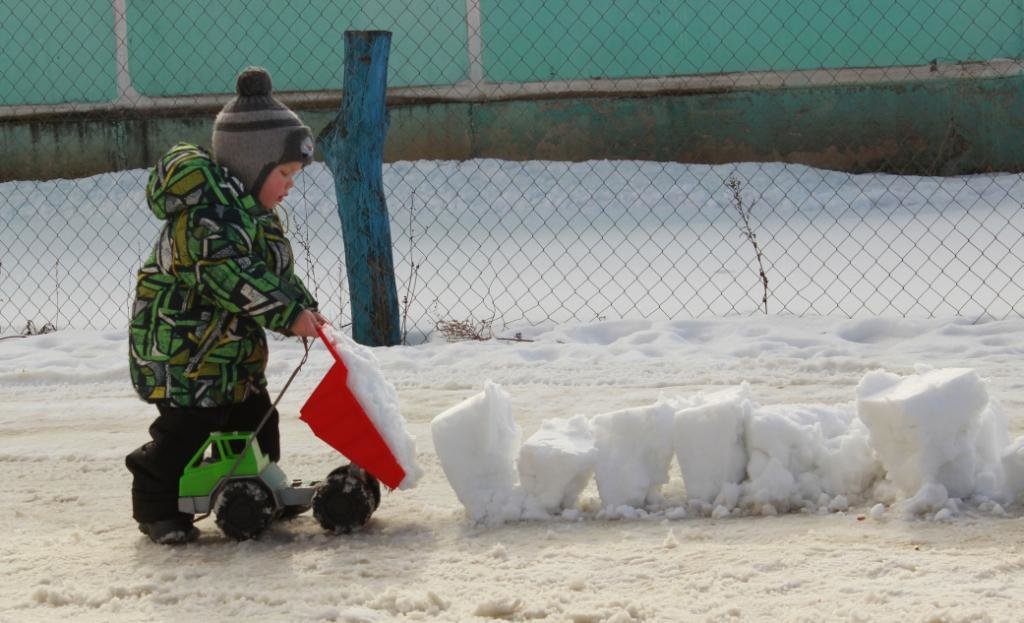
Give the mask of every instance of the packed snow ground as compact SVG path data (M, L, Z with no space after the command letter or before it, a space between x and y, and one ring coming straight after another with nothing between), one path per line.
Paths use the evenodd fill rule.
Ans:
M472 522L445 473L430 423L494 383L507 397L508 418L527 446L550 435L579 439L584 425L626 410L643 411L667 399L699 424L700 394L732 400L745 391L759 405L749 413L849 423L858 398L872 400L877 417L893 402L877 398L887 390L904 398L914 393L877 369L908 380L927 369L970 368L978 376L948 372L949 397L980 401L979 387L1005 417L1007 439L1024 434L1024 321L864 319L756 317L719 320L621 321L522 329L529 342L433 343L373 350L386 379L393 383L424 474L414 488L391 492L364 531L352 536L325 536L309 515L274 528L258 542L233 543L205 519L199 543L179 548L157 547L136 531L130 517L129 485L122 457L146 439L145 430L155 410L136 399L127 380L125 333L73 331L0 342L0 463L6 471L8 510L0 520L0 621L139 621L243 616L253 620L391 621L422 620L682 621L693 620L997 621L1018 619L1024 556L1024 510L1016 503L989 504L967 500L916 514L904 512L909 495L895 485L891 503L878 506L873 496L777 509L778 516L739 501L729 513L704 513L691 499L716 497L714 472L706 460L687 466L696 451L673 439L675 452L659 501L632 506L633 512L607 514L596 476L586 481L574 512L504 523ZM298 409L332 362L323 347L315 350L282 402L283 468L292 477L321 478L342 460L297 419ZM272 341L270 388L277 390L302 356L298 342ZM876 452L878 463L890 465L890 453L915 443L892 433ZM682 475L696 467L705 476L689 494ZM928 470L918 467L895 478L903 484ZM945 401L936 410L962 414Z

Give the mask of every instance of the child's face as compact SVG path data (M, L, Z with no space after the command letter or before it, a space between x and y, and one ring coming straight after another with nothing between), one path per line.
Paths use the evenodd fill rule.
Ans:
M294 177L301 169L303 165L299 162L289 162L277 166L270 173L260 189L257 199L267 210L272 209L282 201L294 184Z

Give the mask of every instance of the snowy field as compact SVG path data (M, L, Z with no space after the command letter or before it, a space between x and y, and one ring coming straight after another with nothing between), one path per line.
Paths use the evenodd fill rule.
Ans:
M950 317L955 315L1009 317L1024 298L1024 177L1012 173L943 178L843 173L784 163L706 165L629 161L567 162L471 160L398 162L384 166L383 179L390 214L399 295L412 299L408 311L414 339L442 319L495 318L495 327L639 317L666 319L759 313L762 292L752 248L739 229L728 179L738 179L762 250L770 285L769 312L802 315ZM0 183L0 335L21 331L31 319L38 327L49 321L61 328L118 328L126 324L136 270L151 249L160 225L144 205L145 169L72 180ZM283 207L298 266L328 316L346 323L349 310L333 180L324 165L315 162L299 176ZM412 288L410 261L420 265Z
M394 384L424 474L416 487L388 493L365 531L351 536L325 536L309 515L273 528L258 542L227 541L207 519L199 543L174 549L153 545L132 525L125 454L145 440L145 427L155 411L135 398L127 380L126 333L76 331L0 341L0 463L6 471L8 509L0 521L0 621L152 621L242 617L258 621L535 620L566 621L1017 621L1024 568L1024 510L1004 499L1000 504L972 495L908 512L908 495L875 473L863 495L798 502L787 512L740 500L725 514L690 500L676 456L660 501L608 513L594 477L587 482L574 510L543 519L473 522L451 486L433 443L431 420L482 391L488 379L508 393L511 416L527 441L546 419L607 414L627 408L649 408L665 396L683 402L746 384L760 411L795 421L857 413L858 384L879 367L907 378L922 370L915 365L974 369L992 408L1002 408L1009 438L1024 434L1024 321L752 318L721 320L621 321L539 328L523 334L534 342L432 343L374 350L384 376ZM291 477L320 478L342 460L297 419L297 410L331 363L319 344L283 400L283 467ZM269 378L275 392L300 359L299 343L274 341ZM979 390L954 386L945 403L930 404L937 427L959 416L953 404ZM688 450L683 458L711 465L719 456ZM795 453L814 444L790 440Z

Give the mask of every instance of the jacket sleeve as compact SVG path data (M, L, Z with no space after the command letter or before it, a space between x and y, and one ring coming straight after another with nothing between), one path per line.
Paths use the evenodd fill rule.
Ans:
M175 253L175 271L179 279L231 313L247 315L264 328L288 334L291 325L306 305L308 293L287 277L280 276L254 254L253 243L257 228L253 218L242 209L220 205L198 206L183 212L175 218L173 229Z

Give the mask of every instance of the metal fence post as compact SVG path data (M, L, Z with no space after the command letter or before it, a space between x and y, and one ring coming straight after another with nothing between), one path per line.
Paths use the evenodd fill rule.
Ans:
M319 146L334 177L343 237L352 316L352 334L355 341L370 346L399 344L401 338L390 229L382 181L383 147L388 125L385 103L387 70L391 33L384 31L346 31L342 104L334 124L320 137Z

